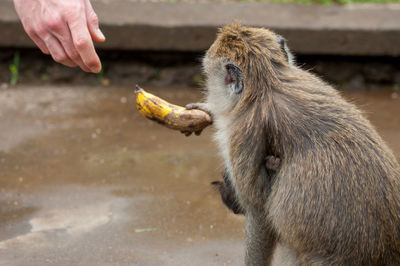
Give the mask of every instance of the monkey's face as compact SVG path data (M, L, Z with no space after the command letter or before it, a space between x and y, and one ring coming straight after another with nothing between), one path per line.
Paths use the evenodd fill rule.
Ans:
M266 29L243 27L234 24L223 28L216 39L207 52L203 61L203 65L207 80L207 103L210 110L217 116L230 114L236 110L239 112L254 104L259 99L264 98L267 93L280 82L280 75L293 65L293 57L288 49L284 38Z
M207 100L208 108L216 115L225 115L231 111L239 100L244 87L243 80L243 74L238 66L227 58L212 57L207 55L202 62L207 79Z

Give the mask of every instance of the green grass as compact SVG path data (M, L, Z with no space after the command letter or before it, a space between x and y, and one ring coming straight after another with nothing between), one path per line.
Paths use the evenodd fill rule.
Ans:
M17 51L14 53L13 62L9 67L11 74L11 78L10 82L12 85L16 85L18 83L19 77L20 58L20 53L21 52Z
M104 66L102 63L102 67L99 73L96 74L98 79L101 81L104 80L105 76L104 74L105 70L104 71Z

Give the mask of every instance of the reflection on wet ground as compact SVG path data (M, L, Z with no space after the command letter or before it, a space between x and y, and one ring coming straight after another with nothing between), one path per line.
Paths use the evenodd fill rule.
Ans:
M207 128L200 137L187 137L145 119L135 109L133 88L16 87L0 91L0 264L9 265L76 264L80 265L109 264L163 265L243 265L243 217L231 214L222 204L216 191L210 186L210 182L220 178L221 165L214 145L211 140L212 128ZM400 101L387 90L379 92L345 94L362 107L394 152L400 156ZM196 89L152 89L147 90L180 105L200 100L201 95Z

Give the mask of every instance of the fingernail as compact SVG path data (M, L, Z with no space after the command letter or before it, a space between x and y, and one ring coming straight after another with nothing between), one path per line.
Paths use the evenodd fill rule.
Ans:
M94 73L99 73L101 70L101 66L100 68L98 67L93 67L95 68L91 68L91 71Z
M105 36L104 35L100 29L97 29L97 34L100 38L101 39L105 40Z

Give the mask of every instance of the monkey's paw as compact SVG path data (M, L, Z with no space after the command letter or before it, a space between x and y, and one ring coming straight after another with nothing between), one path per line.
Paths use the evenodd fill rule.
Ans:
M188 110L200 110L206 113L211 117L211 121L210 121L212 124L212 117L213 117L210 111L207 107L205 103L191 103L189 104L188 104L184 107ZM189 136L193 133L190 131L181 131L185 136ZM196 136L199 136L201 134L202 130L200 130L194 132Z

